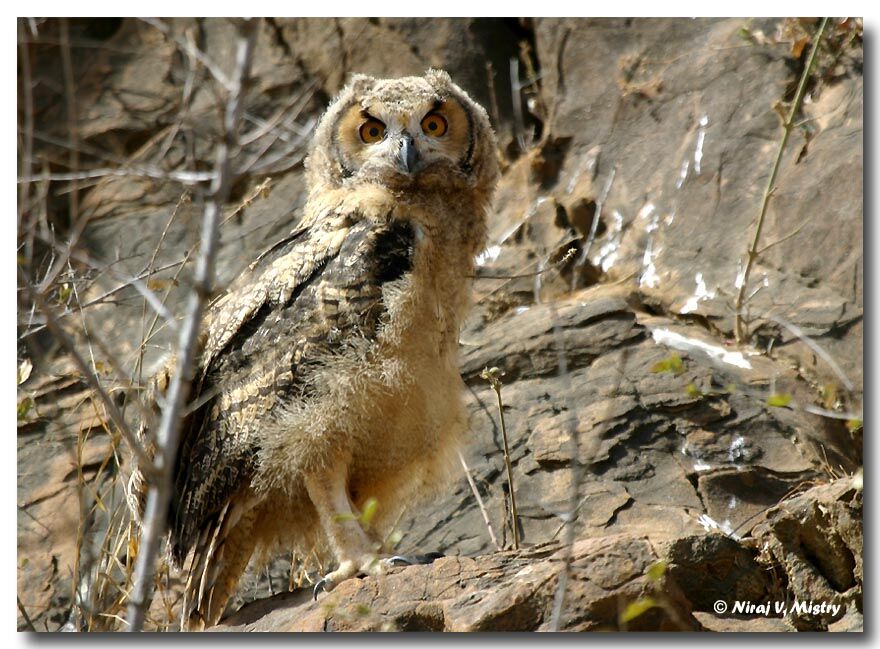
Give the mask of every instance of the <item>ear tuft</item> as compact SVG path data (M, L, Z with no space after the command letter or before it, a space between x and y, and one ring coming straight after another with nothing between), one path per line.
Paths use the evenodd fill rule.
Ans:
M373 87L377 81L374 77L356 72L351 78L347 86L355 95L360 95L365 93Z
M453 83L449 74L444 70L436 68L429 68L425 74L425 78L433 85L438 86L449 86Z

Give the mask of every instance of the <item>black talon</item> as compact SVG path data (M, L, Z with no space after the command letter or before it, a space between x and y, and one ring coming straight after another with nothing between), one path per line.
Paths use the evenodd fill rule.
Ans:
M444 557L443 553L437 552L430 552L425 554L405 556L403 555L396 555L389 558L388 561L392 566L407 565L424 565L433 563L436 559Z
M313 589L313 601L317 601L318 596L319 592L325 590L325 584L328 580L325 578L321 578L315 585Z

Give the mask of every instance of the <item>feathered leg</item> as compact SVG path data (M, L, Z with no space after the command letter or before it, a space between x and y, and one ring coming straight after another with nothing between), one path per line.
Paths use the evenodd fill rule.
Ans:
M385 567L377 558L378 546L365 533L351 504L347 488L347 476L342 471L336 472L329 471L324 474L306 476L305 481L308 494L318 513L321 525L332 549L339 563L337 569L326 575L315 588L315 594L321 589L329 591L341 582L360 573L371 574L381 574Z

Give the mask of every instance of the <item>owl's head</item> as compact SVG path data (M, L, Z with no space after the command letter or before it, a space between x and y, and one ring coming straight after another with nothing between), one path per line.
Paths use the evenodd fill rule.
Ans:
M396 191L442 192L469 190L489 196L498 176L495 139L486 111L475 102L442 71L431 69L424 76L393 79L379 79L356 74L333 102L320 120L306 165L312 189L323 188L357 187L366 184L381 185Z

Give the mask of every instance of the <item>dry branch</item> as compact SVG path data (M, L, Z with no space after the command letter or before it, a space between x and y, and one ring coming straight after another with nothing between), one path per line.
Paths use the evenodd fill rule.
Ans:
M155 563L161 538L167 528L167 513L173 485L172 474L181 426L195 365L197 338L204 308L213 290L214 265L219 237L218 225L232 184L231 157L237 146L237 136L243 108L244 87L248 79L258 23L255 19L236 22L239 32L236 50L236 69L229 87L224 117L224 139L218 143L213 177L203 216L200 248L197 260L193 288L189 296L177 346L176 366L162 409L155 463L157 475L149 485L141 539L134 576L134 587L127 614L129 631L141 631L151 595Z

